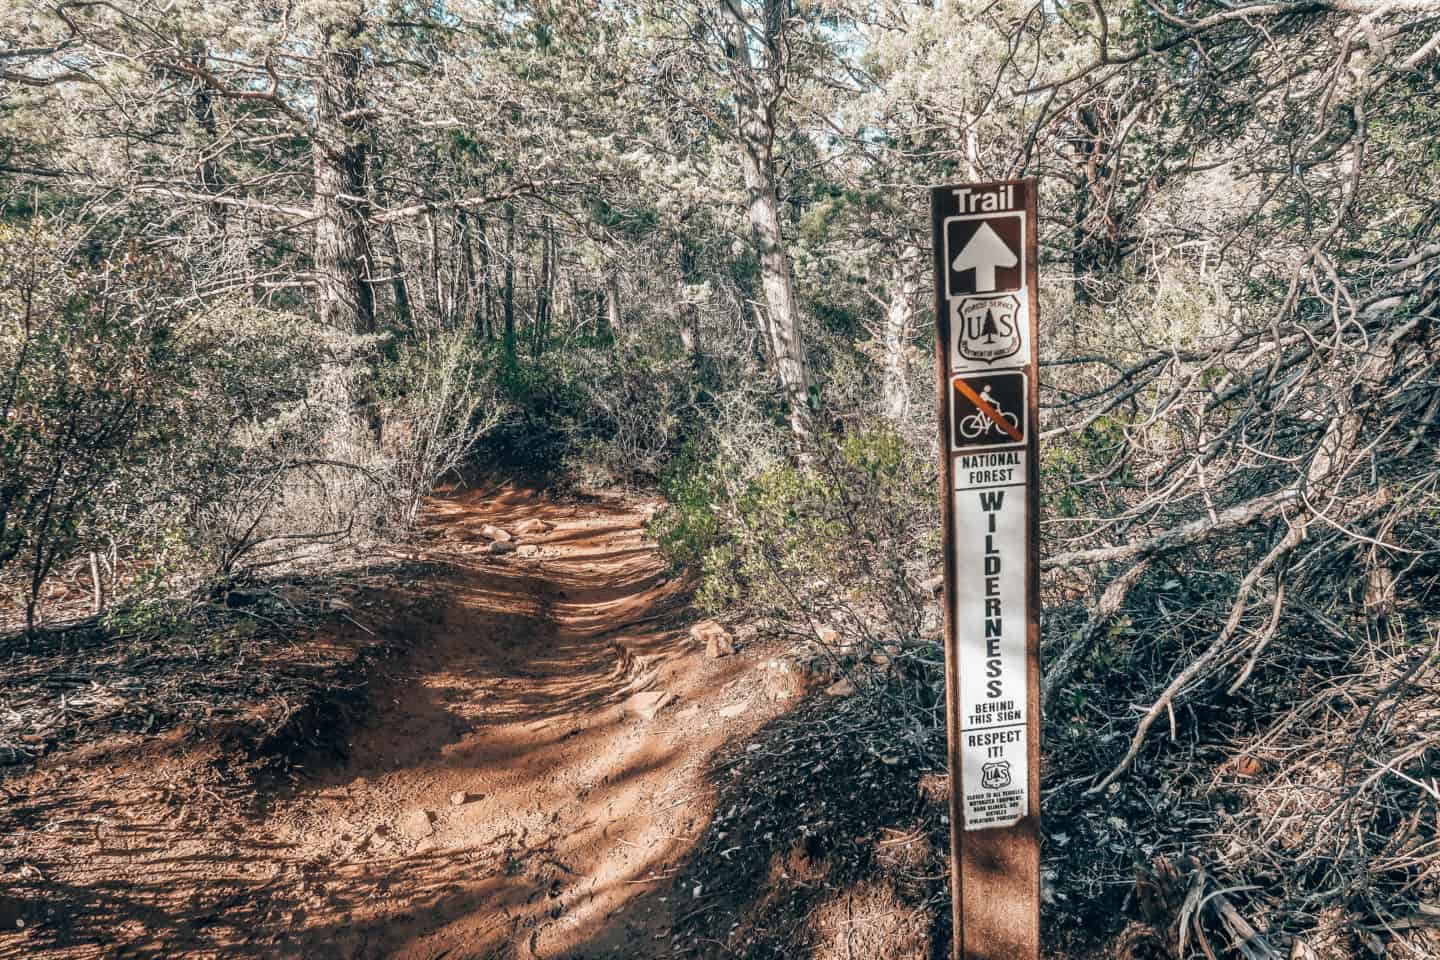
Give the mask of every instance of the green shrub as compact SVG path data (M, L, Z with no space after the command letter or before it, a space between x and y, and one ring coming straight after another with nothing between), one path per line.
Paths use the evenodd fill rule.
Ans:
M386 471L392 480L401 520L408 525L416 520L423 498L443 476L460 468L480 438L498 424L503 406L495 388L493 369L481 343L466 331L448 331L421 338L400 339L391 360L379 369L384 425L382 449Z
M163 415L170 400L184 392L186 359L176 340L181 314L153 293L175 284L171 264L133 250L94 266L70 267L61 253L65 241L37 223L24 230L0 225L0 275L9 279L0 292L0 573L17 564L22 575L19 590L27 631L34 627L40 590L52 571L96 536L95 521L121 478L158 454L169 442ZM145 481L131 475L143 497Z
M692 449L676 460L664 484L669 503L653 527L664 554L674 563L699 571L699 603L711 611L747 612L774 618L802 633L822 623L871 643L917 640L924 631L926 603L918 587L938 562L934 466L887 425L868 425L817 441L807 464L773 463L746 477L725 457L700 458Z
M78 254L67 236L36 222L24 230L0 225L0 274L12 279L0 292L0 585L19 599L28 632L37 621L42 588L54 573L89 552L106 556L113 590L122 565L129 595L160 596L200 577L234 578L291 559L312 545L337 543L389 522L412 522L421 499L444 472L457 468L499 414L489 361L473 340L456 332L413 338L360 337L327 328L303 315L262 309L247 300L223 299L197 309L177 263L135 247L101 258ZM382 427L380 444L353 401L361 379Z
M689 358L639 343L592 339L572 341L537 358L520 357L498 346L494 351L499 389L508 404L509 416L497 431L493 442L511 461L598 485L659 476L666 461L680 449L683 437L696 418L694 368Z

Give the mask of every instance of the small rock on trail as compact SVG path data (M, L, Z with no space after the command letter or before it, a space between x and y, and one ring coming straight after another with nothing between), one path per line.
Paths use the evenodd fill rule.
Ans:
M716 659L734 654L735 650L733 639L729 633L719 624L711 619L691 626L690 635L697 641L705 644L707 658Z
M625 703L626 712L630 713L644 720L652 720L666 706L676 698L673 693L662 691L647 691L632 695Z
M414 809L401 816L397 823L397 831L403 836L412 840L419 840L431 836L434 832L433 818L435 814L423 809Z

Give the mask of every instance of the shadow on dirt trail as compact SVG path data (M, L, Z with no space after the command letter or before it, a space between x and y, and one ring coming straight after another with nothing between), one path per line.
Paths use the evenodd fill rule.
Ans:
M450 573L422 588L438 599L425 618L391 613L401 598L380 596L365 612L401 653L370 673L367 709L357 726L304 757L296 784L245 797L226 781L214 743L171 743L123 757L55 758L7 789L26 803L29 833L9 867L15 893L0 898L0 957L315 957L320 958L669 957L672 915L661 895L713 814L714 790L705 777L713 754L772 719L781 709L747 680L756 663L746 655L711 661L686 640L685 598L643 535L645 504L632 501L552 502L532 488L509 486L453 491L434 502L427 519L433 558L448 561ZM480 528L539 519L551 528L519 539L518 551L494 556ZM644 712L661 693L673 695L653 718Z

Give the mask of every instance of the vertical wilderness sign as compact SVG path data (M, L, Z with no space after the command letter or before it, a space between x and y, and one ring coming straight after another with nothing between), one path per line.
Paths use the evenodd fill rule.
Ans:
M945 620L955 957L1022 960L1039 956L1039 688L1038 549L1036 180L935 187L931 193L936 303L937 361L945 553Z

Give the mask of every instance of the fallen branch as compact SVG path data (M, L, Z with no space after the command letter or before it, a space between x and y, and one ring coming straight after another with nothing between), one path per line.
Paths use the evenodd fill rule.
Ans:
M1060 570L1102 562L1112 562L1154 556L1195 544L1217 535L1235 530L1272 515L1285 505L1299 499L1299 490L1286 488L1218 512L1213 519L1207 516L1172 528L1145 540L1109 547L1102 547L1057 554L1042 559L1041 570Z
M1237 592L1228 618L1220 633L1205 651L1178 674L1148 709L1138 725L1126 754L1104 779L1087 791L1087 795L1093 795L1105 789L1127 770L1138 754L1151 727L1161 714L1169 709L1175 697L1204 671L1224 650L1237 628L1244 613L1254 586L1267 571L1291 552L1303 538L1306 527L1304 523L1297 522L1260 562L1243 579Z

